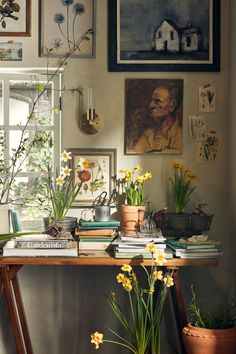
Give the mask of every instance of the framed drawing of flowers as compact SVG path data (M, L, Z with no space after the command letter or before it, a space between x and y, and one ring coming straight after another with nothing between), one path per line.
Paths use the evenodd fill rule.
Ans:
M31 29L31 0L0 0L0 36L7 36L26 37L31 35L30 31Z
M64 57L68 52L73 54L70 56L78 57L91 58L95 56L95 0L84 0L80 2L73 0L40 0L40 41L39 56L45 56Z
M81 189L73 204L73 207L92 206L93 202L102 192L106 192L107 199L111 194L113 186L112 185L112 178L116 172L116 149L92 149L81 148L77 149L66 149L71 152L72 161L71 162L73 171L75 171L74 179L74 183L84 182Z
M170 0L109 0L109 71L139 71L220 71L220 0L186 0L182 1Z

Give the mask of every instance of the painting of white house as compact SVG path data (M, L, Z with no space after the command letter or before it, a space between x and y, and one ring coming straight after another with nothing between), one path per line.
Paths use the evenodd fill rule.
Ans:
M207 137L207 129L206 120L204 116L189 116L189 129L191 138L196 142L203 141L205 141Z
M216 92L215 87L209 84L199 87L199 111L202 112L215 112L216 108Z
M118 19L118 37L120 40L120 47L118 63L133 62L145 63L150 61L159 63L164 62L179 63L210 63L212 52L211 48L212 34L212 14L213 0L202 0L199 4L199 0L187 0L181 1L181 5L179 0L117 0L119 10L117 15Z
M20 42L0 42L0 61L22 61L22 43Z

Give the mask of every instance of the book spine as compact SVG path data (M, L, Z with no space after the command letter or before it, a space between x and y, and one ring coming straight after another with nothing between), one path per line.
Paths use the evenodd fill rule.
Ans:
M107 236L113 236L115 234L115 230L113 229L101 229L87 230L83 230L77 229L76 234L78 236Z

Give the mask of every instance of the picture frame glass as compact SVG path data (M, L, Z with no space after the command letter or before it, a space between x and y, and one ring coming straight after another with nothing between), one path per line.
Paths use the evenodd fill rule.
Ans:
M31 12L31 0L18 0L13 3L9 1L2 2L0 10L1 19L0 26L0 36L19 36L23 37L26 36L30 36Z
M73 1L41 0L40 3L40 56L47 56L50 52L50 56L59 57L63 57L69 52L73 52L70 56L77 57L91 58L95 56L95 0L84 0L83 3L74 3Z
M199 7L199 0L186 0L181 2L181 7L176 0L140 0L136 1L130 0L110 0L109 5L109 71L153 71L157 70L168 71L220 71L220 0L202 0Z
M114 176L116 172L116 149L66 149L71 152L72 161L71 162L74 173L74 184L78 183L83 182L81 189L73 204L74 207L92 206L94 201L102 192L106 192L106 197L109 198L111 194L113 186L112 183L112 176Z

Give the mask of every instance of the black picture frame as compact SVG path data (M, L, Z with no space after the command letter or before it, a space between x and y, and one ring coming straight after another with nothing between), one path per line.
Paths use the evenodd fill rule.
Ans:
M123 1L122 6L129 6L129 0L108 0L108 70L112 72L153 72L157 71L170 72L220 72L220 17L221 0L205 0L209 2L209 15L207 18L209 24L208 28L209 44L209 49L198 51L199 55L205 56L208 55L208 60L197 60L197 54L191 54L193 59L189 61L190 55L184 54L186 60L172 60L170 51L165 57L166 52L162 51L162 61L154 60L156 52L153 50L148 50L151 59L146 59L144 64L140 58L145 51L139 50L141 51L136 50L134 55L131 51L123 51L122 55L124 55L125 59L121 58L121 45L121 41L122 35L120 29L120 16L118 16L118 11L120 11L122 1ZM147 0L143 0L143 3L148 6ZM145 22L147 21L147 13L145 13ZM132 56L136 58L133 60L129 59ZM142 28L142 25L138 22L138 26ZM127 31L127 27L123 32ZM166 5L171 2L166 2ZM194 12L197 11L197 7ZM165 59L166 56L169 59ZM191 2L192 0L187 0ZM123 8L124 13L126 13Z

